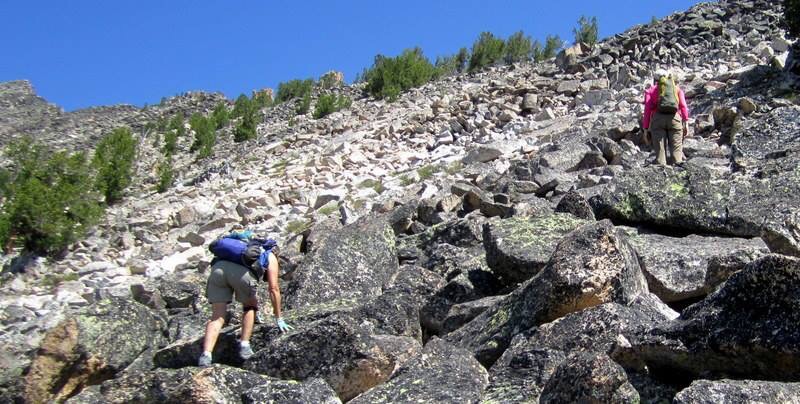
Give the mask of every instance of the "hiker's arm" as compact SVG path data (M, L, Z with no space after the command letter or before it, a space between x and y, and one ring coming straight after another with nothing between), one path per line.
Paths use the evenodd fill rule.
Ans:
M279 283L279 266L278 261L274 254L270 253L268 257L268 263L267 276L270 299L273 307L273 313L276 318L281 316L281 299Z

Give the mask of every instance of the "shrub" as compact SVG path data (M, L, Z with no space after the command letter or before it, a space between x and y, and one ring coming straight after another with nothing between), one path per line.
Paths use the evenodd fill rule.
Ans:
M598 37L598 25L596 17L591 17L591 19L584 16L581 16L578 21L578 27L574 28L573 31L575 38L575 43L584 43L590 46L592 46L597 43Z
M417 172L418 175L421 180L426 180L432 178L434 174L440 170L440 167L432 165L427 165L418 169Z
M26 138L9 146L5 154L11 162L10 169L4 172L5 182L3 188L6 199L0 212L0 243L4 246L22 246L36 254L57 255L69 245L84 236L87 229L96 223L104 211L93 185L90 165L84 153L68 154L64 152L49 154L45 148Z
M800 0L784 0L784 16L789 35L795 37L800 37Z
M246 114L253 108L250 100L245 94L240 94L237 98L234 104L234 107L230 115L230 118L233 119L244 116Z
M133 163L136 156L136 141L128 128L117 128L112 133L101 140L97 145L92 163L97 171L97 189L103 193L107 204L112 204L121 199L123 191L130 184L133 172Z
M546 60L555 57L561 49L565 43L556 35L550 36L549 34L546 39L545 45L541 55L542 60Z
M467 66L467 63L469 59L469 51L465 48L461 48L458 53L450 56L441 57L437 57L435 65L437 71L436 76L445 76L452 75L464 72Z
M185 135L184 118L181 113L176 113L170 121L167 129L175 131L177 137L181 137Z
M504 60L506 64L511 64L530 60L533 50L533 44L531 38L525 35L522 31L518 31L509 37L505 44L504 51Z
M303 98L306 94L310 94L314 83L314 79L307 79L303 80L295 79L287 82L283 82L279 83L276 97L276 101L280 103L287 101L294 98Z
M165 134L164 139L164 143L162 151L165 156L169 156L173 155L177 148L177 135L175 131L170 131Z
M174 177L174 172L172 163L169 158L164 158L158 165L156 169L156 173L158 178L157 185L156 189L158 193L162 193L166 191L171 187Z
M471 56L469 62L469 71L473 71L488 66L493 65L501 61L503 57L505 44L503 40L495 37L491 32L482 32L473 45Z
M398 97L400 93L409 89L426 83L435 77L436 69L424 55L419 47L411 49L406 49L398 56L393 58L377 55L372 67L365 73L367 84L366 90L376 98L394 100Z
M310 92L304 95L301 100L297 103L295 107L295 111L297 115L303 115L307 114L310 108L311 100L311 96Z
M214 123L215 129L220 129L224 127L228 124L229 120L229 112L227 107L224 102L219 102L216 106L212 113L212 118Z
M243 116L240 122L239 122L234 130L234 142L241 142L252 139L255 139L257 134L256 129L257 124L256 121L256 114L254 110L251 110Z
M344 95L337 96L333 94L323 94L318 98L313 115L314 119L319 119L339 110L350 107L352 102L350 98Z
M213 147L216 141L216 137L213 121L199 113L194 113L190 119L190 125L195 134L195 139L189 151L197 151L199 159L210 156L213 150Z

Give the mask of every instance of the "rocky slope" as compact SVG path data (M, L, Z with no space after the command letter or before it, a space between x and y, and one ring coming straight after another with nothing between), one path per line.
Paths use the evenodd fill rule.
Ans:
M752 0L702 4L649 25L635 27L589 48L572 48L546 63L514 65L443 79L403 94L395 104L363 97L357 85L336 89L355 98L352 107L324 118L294 117L291 104L264 109L257 140L235 145L227 129L220 132L214 157L199 161L187 153L191 138L180 139L176 186L162 195L151 190L157 151L147 123L176 112L210 111L222 96L198 93L175 97L151 108L106 107L66 113L36 96L28 82L0 83L0 134L3 142L27 132L57 148L89 149L103 133L118 125L130 125L141 138L136 182L124 201L109 210L106 221L59 262L30 256L7 257L0 294L0 387L3 401L136 402L342 402L516 402L534 399L545 402L682 402L760 400L800 401L797 315L800 311L800 217L798 159L800 79L784 67L791 45L779 25L780 1ZM209 308L202 293L210 256L205 247L212 238L238 223L278 239L283 248L283 291L291 332L280 336L266 314L253 335L254 357L244 363L234 354L240 308L231 308L231 321L219 339L213 368L194 369ZM684 168L656 168L639 132L642 94L653 70L664 63L678 73L693 115Z

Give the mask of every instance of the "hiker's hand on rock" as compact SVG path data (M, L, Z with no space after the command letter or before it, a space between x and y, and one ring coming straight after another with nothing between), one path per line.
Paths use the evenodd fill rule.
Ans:
M293 329L293 327L289 325L284 321L282 317L277 317L275 321L277 326L282 333L288 332L289 331Z

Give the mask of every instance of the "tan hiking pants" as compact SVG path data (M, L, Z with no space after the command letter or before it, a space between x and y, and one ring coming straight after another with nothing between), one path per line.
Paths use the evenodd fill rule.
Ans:
M670 154L674 163L679 164L683 162L684 158L682 149L683 133L682 122L679 114L665 114L656 112L652 116L650 123L650 129L652 137L653 147L657 157L656 162L661 165L667 165L666 153L667 145L669 145Z

